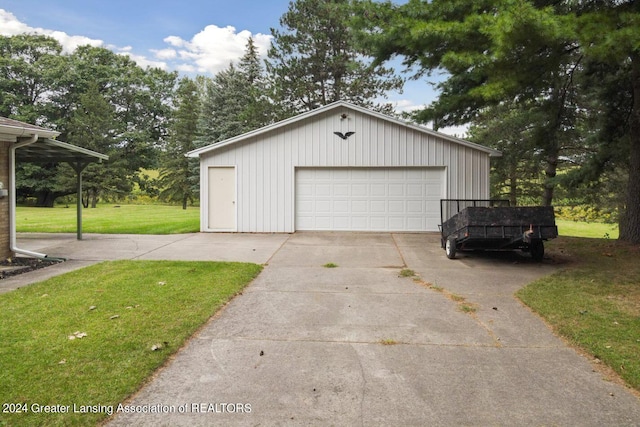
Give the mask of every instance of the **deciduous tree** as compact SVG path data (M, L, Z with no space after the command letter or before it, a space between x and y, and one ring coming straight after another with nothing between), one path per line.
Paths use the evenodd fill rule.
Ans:
M113 137L116 129L114 107L107 102L98 89L98 85L94 82L89 84L87 91L80 96L79 102L68 124L67 142L104 154L115 156L117 149L117 140ZM100 194L117 194L129 188L129 184L125 176L121 175L121 159L116 158L105 164L90 163L83 171L83 206L96 208ZM75 170L67 173L67 188L73 189L75 185L75 174L79 171ZM59 181L65 178L60 177Z

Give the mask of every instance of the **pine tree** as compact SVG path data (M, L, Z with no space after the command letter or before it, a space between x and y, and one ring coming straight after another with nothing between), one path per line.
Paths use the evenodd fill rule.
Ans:
M392 70L379 66L373 66L364 51L356 47L349 25L349 17L351 13L348 0L297 0L291 2L288 10L280 19L282 30L272 29L273 41L267 62L267 69L272 85L276 102L281 103L287 116L317 108L336 101L343 100L365 107L392 112L392 105L377 105L377 99L386 97L387 91L400 90L402 86L402 80L394 76Z
M267 86L264 68L261 62L258 51L251 36L247 43L245 53L241 59L238 68L243 75L247 84L248 96L246 108L241 115L241 121L243 121L247 130L251 130L256 129L273 122L276 118L273 107L268 97Z
M221 141L261 127L273 121L272 107L266 94L264 75L257 51L251 37L247 44L246 51L238 66L232 63L224 70L220 72L213 78L204 80L201 110L199 124L200 136L197 144L201 146Z
M176 106L164 155L161 161L162 165L160 169L159 183L161 190L159 195L162 200L181 203L183 209L187 209L188 203L192 203L197 197L199 172L197 160L185 157L186 153L196 148L195 141L197 137L198 113L200 109L200 101L197 84L186 76L179 82L175 100Z

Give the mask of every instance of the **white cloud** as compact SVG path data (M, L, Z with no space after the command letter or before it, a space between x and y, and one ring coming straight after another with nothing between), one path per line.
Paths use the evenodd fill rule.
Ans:
M178 47L182 47L184 46L186 42L184 40L179 37L175 36L169 36L164 39L164 40L167 44L168 43L173 46Z
M416 104L414 101L406 99L401 99L392 101L391 101L393 105L396 112L401 113L409 113L427 107L423 104Z
M171 48L165 48L167 49L162 49L158 50L154 49L151 50L155 55L157 59L165 60L176 59L178 55L176 50Z
M0 8L0 33L4 36L10 36L24 33L29 32L30 28L25 24L18 21L16 17L11 13Z
M63 46L63 52L68 53L72 52L78 47L84 45L99 46L103 46L103 41L82 36L73 36L61 31L50 30L41 28L31 27L21 22L12 13L0 8L0 35L7 36L11 36L25 33L47 35L57 40Z
M229 26L223 28L212 25L208 25L201 31L193 36L191 40L185 40L176 36L165 37L164 42L178 49L162 49L155 52L157 59L170 59L162 56L171 51L185 63L177 65L177 69L193 69L197 72L215 74L224 69L232 62L237 62L244 54L248 38L252 36L260 56L265 57L271 43L271 36L259 33L255 35L246 30L237 32L235 27Z
M192 73L196 73L196 67L192 66L194 65L185 64L181 64L177 66L176 65L176 70L182 73L187 73L191 74Z
M132 46L119 47L112 45L105 45L104 41L82 36L69 35L65 32L33 27L19 21L16 16L4 9L0 9L0 35L11 36L20 34L31 33L47 35L59 41L63 48L63 53L71 53L80 46L85 45L100 47L105 47L119 54L128 56L142 67L158 67L166 70L173 69L185 73L199 73L214 74L226 68L232 62L236 62L243 56L248 38L252 36L260 57L266 57L271 42L272 36L260 33L253 35L248 30L237 31L235 27L229 26L223 28L212 25L207 26L188 41L177 36L169 36L162 40L170 46L162 49L151 49L148 56L137 54Z
M405 99L391 101L397 113L410 113L420 109L426 108L426 105L422 104L417 104L413 101ZM464 125L460 126L456 126L446 127L438 129L438 132L441 133L459 138L465 138L469 129L469 125ZM434 129L431 122L427 124L421 125L429 129Z
M461 126L454 126L442 128L438 129L438 132L442 133L459 138L463 139L466 138L469 129L469 125L463 125Z
M162 61L157 61L151 60L142 55L138 55L133 53L129 50L124 49L116 53L122 55L127 56L133 60L137 65L143 68L149 67L152 68L159 68L163 70L167 70L168 66L166 62Z

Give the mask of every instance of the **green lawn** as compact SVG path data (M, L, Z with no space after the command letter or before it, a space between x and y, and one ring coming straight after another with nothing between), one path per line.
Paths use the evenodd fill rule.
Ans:
M105 411L95 414L59 414L35 413L36 405L57 405L64 407L101 405L114 408L142 385L150 375L183 345L185 341L222 306L244 288L261 270L261 266L244 263L131 261L116 261L103 263L62 275L0 296L0 402L4 404L22 404L0 411L0 425L25 426L72 425L93 425L106 417Z
M563 236L597 238L602 238L617 239L619 234L618 225L616 224L578 222L574 221L556 219L556 225L558 226L559 234Z
M97 208L91 208L83 209L83 232L88 233L121 234L168 234L198 232L200 228L199 223L199 207L191 207L185 210L178 206L156 205L127 205L99 204ZM26 207L18 206L16 212L16 228L18 232L27 232L76 233L76 206L64 207L46 208Z
M168 234L198 232L200 228L199 223L199 207L191 207L184 211L180 206L156 205L127 205L99 204L97 208L83 209L83 231L87 233L118 234ZM76 211L75 206L66 207L44 208L26 207L18 206L16 214L18 232L46 232L59 233L63 232L72 233L76 232ZM618 229L616 224L588 223L560 220L556 220L560 234L564 236L605 238L618 239Z
M555 331L586 351L599 361L609 366L634 388L640 391L640 262L640 248L607 239L595 239L562 237L547 243L547 253L558 261L562 267L560 271L530 284L518 292L516 296L546 319Z

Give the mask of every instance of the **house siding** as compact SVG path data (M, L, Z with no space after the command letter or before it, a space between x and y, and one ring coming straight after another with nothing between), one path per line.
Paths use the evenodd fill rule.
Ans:
M488 153L399 123L344 106L298 121L201 154L201 200L206 201L208 194L206 178L209 167L235 165L237 169L237 232L295 232L294 216L295 196L295 168L303 167L445 167L445 185L448 198L489 198L489 172L490 162ZM204 201L201 216L202 231L206 231L207 204ZM335 131L342 132L355 131L354 135L344 140L335 135ZM346 119L340 118L343 113L348 115Z

